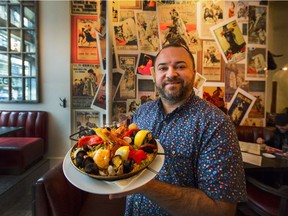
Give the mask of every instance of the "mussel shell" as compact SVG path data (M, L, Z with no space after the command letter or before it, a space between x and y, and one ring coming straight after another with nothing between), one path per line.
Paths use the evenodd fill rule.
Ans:
M92 157L87 157L83 160L82 167L85 167L89 164L93 163L94 165L94 161Z
M89 163L85 165L84 169L86 173L91 174L95 174L95 175L99 174L99 170L96 164L94 163Z
M85 155L87 155L87 152L83 150L81 150L77 152L76 157L79 157L84 158Z
M134 162L133 160L126 160L128 161L124 161L123 166L123 173L130 173L132 171Z
M82 167L83 162L84 158L82 157L78 157L78 155L75 159L76 165L80 167Z

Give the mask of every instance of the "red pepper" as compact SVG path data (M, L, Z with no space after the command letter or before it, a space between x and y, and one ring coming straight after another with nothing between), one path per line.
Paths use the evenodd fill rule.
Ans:
M103 140L97 135L92 135L90 136L85 136L79 139L78 141L78 145L79 149L80 147L89 145L91 146L98 145L103 143Z
M138 128L134 128L129 130L122 136L125 137L131 137L133 132L136 131L136 132L140 130Z
M131 150L129 153L129 158L132 158L138 165L143 159L144 161L147 157L147 154L142 150L141 150L133 149L135 150Z

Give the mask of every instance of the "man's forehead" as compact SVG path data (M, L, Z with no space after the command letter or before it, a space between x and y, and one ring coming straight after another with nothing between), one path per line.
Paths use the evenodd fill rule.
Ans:
M158 63L167 62L171 62L169 61L178 62L192 62L192 60L189 55L189 53L183 48L173 47L169 48L171 47L161 50L161 51L158 55L155 61L155 63L160 64ZM172 48L177 49L177 54L176 52L175 54L176 50L171 51Z

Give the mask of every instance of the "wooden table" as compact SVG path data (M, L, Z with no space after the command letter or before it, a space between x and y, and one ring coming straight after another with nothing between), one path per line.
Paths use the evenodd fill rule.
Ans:
M23 127L5 126L1 126L0 129L0 137L9 135L11 133L22 130L25 128Z
M259 166L247 163L244 163L244 166L245 170L249 171L262 170L272 170L279 169L280 171L282 170L286 170L288 173L288 158L285 158L281 156L276 156L276 158L268 158L264 156L262 156L262 159L261 166Z

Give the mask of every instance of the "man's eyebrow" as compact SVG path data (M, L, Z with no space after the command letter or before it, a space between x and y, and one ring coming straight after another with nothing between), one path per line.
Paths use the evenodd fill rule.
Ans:
M187 62L183 61L178 61L173 63L175 66L175 64L179 64L182 63L187 64ZM164 63L160 63L156 66L166 65L170 63L164 62L162 62Z

